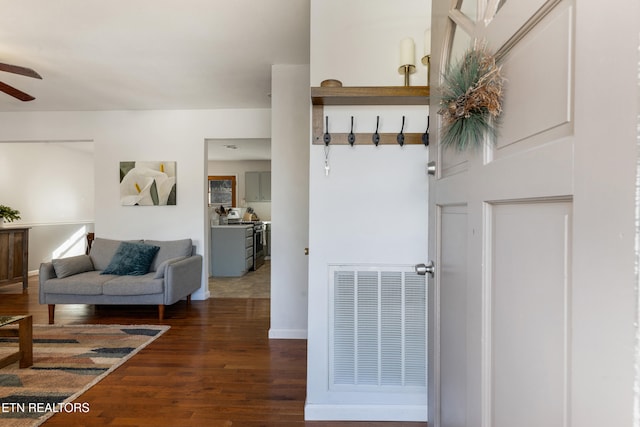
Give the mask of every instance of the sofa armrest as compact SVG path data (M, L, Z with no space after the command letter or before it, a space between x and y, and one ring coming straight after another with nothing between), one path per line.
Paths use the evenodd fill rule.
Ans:
M45 293L43 284L48 280L57 277L53 266L52 262L45 262L40 264L39 271L39 303L45 303L44 296Z
M165 304L169 305L174 303L183 298L187 297L200 288L201 284L203 259L201 255L197 254L171 263L166 266L165 279L165 297L164 295Z

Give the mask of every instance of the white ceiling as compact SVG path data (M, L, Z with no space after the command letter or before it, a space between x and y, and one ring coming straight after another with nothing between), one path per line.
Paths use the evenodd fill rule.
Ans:
M270 108L271 64L305 64L309 62L309 0L0 0L0 62L33 68L44 77L42 81L0 71L0 80L36 97L34 101L22 102L0 93L0 111L50 111L168 109Z
M207 139L208 149L208 160L238 161L245 160L271 160L271 139Z

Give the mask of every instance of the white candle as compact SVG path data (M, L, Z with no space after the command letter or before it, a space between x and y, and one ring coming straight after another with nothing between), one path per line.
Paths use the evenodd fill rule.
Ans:
M400 66L409 65L415 65L415 44L413 38L404 38L401 42Z
M424 56L430 55L431 49L431 31L432 30L428 29L424 32Z

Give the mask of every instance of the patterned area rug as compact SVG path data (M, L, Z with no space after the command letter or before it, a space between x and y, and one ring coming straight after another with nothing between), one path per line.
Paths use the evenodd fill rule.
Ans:
M0 369L0 426L24 427L38 426L57 412L90 412L89 404L77 398L83 393L168 330L170 326L142 325L69 325L63 326L33 325L33 367L19 370L17 362ZM17 338L0 338L0 357L17 350Z

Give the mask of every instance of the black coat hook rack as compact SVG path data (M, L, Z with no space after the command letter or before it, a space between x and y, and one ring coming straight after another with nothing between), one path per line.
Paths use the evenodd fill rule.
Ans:
M326 124L325 106L370 106L374 105L383 106L429 106L430 88L427 86L407 86L355 87L337 87L323 86L311 88L312 116L312 144L324 144L324 133L329 133ZM331 145L355 145L359 142L372 141L374 133L368 130L364 132L356 132L352 118L352 125L350 130L343 133L334 132L330 134L331 140ZM378 145L398 145L398 133L384 133L376 132L378 136ZM424 144L422 132L412 133L403 131L404 145Z
M324 145L342 145L347 144L354 148L356 141L363 137L367 137L375 146L396 144L402 147L405 145L414 145L423 144L425 147L429 145L429 116L427 116L427 127L424 133L408 133L404 131L407 123L407 117L403 115L399 124L400 128L399 133L384 133L380 132L381 120L381 116L377 114L375 127L371 133L356 133L355 126L355 117L350 115L350 127L348 133L334 133L330 132L329 117L324 115L321 126L322 130L319 136L314 125L314 144L322 143Z
M404 114L398 124L400 128L399 133L388 133L380 132L380 128L382 124L382 117L377 114L376 119L375 129L371 129L370 133L360 132L356 132L355 116L350 116L350 126L348 132L342 133L330 132L329 116L323 116L319 123L314 123L313 128L313 144L334 145L349 145L354 148L357 142L367 139L372 142L375 146L396 144L402 147L406 145L416 145L420 144L426 147L429 145L429 116L427 116L427 126L424 133L417 133L405 132L405 128L408 123L407 118Z

